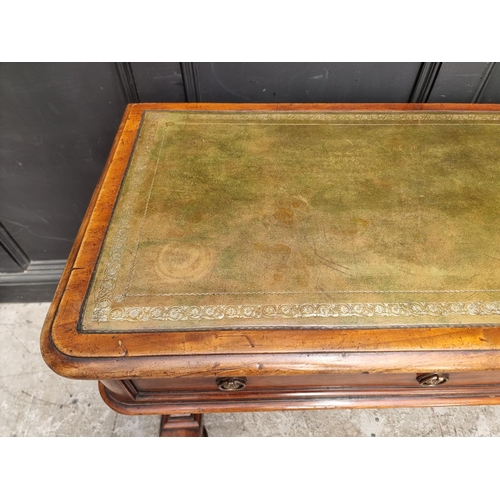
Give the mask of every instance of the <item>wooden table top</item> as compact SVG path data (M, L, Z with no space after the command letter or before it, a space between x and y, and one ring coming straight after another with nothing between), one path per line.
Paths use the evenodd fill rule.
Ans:
M500 105L280 105L174 104L137 104L127 108L107 164L77 238L44 327L41 350L50 366L63 375L81 378L208 374L223 366L226 373L243 365L257 373L287 373L376 370L439 369L498 369L500 321L500 233L497 222L500 203Z

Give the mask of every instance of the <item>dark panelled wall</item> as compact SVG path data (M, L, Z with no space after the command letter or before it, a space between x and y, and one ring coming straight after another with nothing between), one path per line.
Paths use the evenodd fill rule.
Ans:
M459 103L476 102L475 97L483 80L483 76L489 67L488 63L443 63L440 68L437 79L433 86L427 102L438 103Z
M191 63L169 62L165 63L0 63L0 301L39 301L50 300L90 198L104 164L127 102L477 102L500 103L500 66L493 63Z
M111 145L126 103L119 78L113 65L89 64L5 64L0 66L0 155L1 195L0 216L1 222L31 260L65 259L69 252L79 224Z
M398 102L408 102L420 68L420 63L202 63L197 65L197 73L201 100L219 102Z

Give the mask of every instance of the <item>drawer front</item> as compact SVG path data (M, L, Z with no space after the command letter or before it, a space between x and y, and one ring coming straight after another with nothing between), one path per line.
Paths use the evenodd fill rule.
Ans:
M248 377L242 376L195 378L112 380L101 381L101 393L108 404L118 412L134 414L152 414L198 412L253 411L268 411L286 409L398 407L492 404L500 404L500 372L494 371L485 372L376 374L348 374Z
M289 376L262 376L246 377L242 374L231 377L217 377L173 379L136 379L132 383L140 393L150 393L166 391L207 391L220 390L217 382L226 379L245 379L247 385L241 390L250 391L258 391L279 389L298 390L309 388L384 388L395 387L404 388L418 388L425 384L423 377L432 373L374 374L363 373L359 374L332 374ZM483 372L468 372L448 373L436 372L435 375L443 376L444 380L440 385L448 387L478 386L485 385L500 384L500 372L494 371L487 371Z

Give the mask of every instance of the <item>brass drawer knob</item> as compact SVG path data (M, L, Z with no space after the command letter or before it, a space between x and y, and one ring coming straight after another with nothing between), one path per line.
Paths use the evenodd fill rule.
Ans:
M220 378L216 379L216 383L219 390L224 391L239 391L243 390L246 386L246 379L242 377L229 377L227 378Z
M425 386L434 386L441 385L447 382L449 375L445 373L441 374L435 373L428 373L417 376L417 380L420 385Z

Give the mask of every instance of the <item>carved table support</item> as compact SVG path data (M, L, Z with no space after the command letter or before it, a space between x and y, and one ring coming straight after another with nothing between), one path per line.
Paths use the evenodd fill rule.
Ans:
M180 415L162 415L160 429L160 437L207 437L208 435L203 424L203 414L182 414Z

